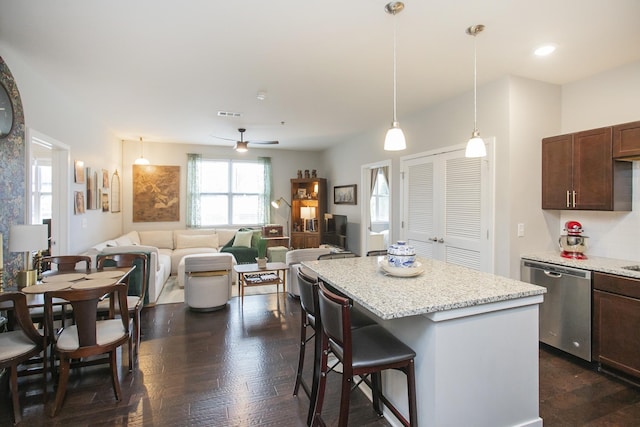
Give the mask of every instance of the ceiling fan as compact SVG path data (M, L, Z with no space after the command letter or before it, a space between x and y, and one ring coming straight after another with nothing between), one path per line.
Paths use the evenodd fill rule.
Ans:
M244 152L248 151L248 143L255 144L270 145L279 144L279 141L245 141L243 137L246 130L245 128L239 128L238 130L240 133L240 139L239 141L232 139L221 137L214 136L215 138L227 140L231 141L235 141L234 149L238 152Z

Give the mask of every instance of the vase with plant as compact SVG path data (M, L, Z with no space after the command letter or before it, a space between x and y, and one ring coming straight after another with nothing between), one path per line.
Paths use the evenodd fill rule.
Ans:
M267 240L261 237L258 241L257 244L257 252L258 256L256 259L259 268L263 269L266 268L267 258L266 259L267 245Z

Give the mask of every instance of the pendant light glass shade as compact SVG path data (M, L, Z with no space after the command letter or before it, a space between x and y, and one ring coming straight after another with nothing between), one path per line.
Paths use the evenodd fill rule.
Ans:
M406 149L406 142L404 134L402 130L399 126L398 122L393 122L391 128L387 131L384 144L384 150L389 151L397 151Z
M136 159L134 162L135 165L148 165L150 164L148 160L144 158L143 153L143 142L141 136L140 138L141 154L140 158Z
M486 157L486 147L481 137L477 128L477 57L475 37L477 34L484 30L485 26L480 24L480 25L471 26L466 30L467 34L474 37L474 128L471 137L467 143L465 153L465 157Z
M390 14L394 15L393 67L393 120L391 126L386 135L384 145L384 150L389 151L398 151L406 149L406 142L404 134L397 120L397 71L396 48L396 28L395 15L404 9L404 4L401 2L390 2L385 7L385 11Z

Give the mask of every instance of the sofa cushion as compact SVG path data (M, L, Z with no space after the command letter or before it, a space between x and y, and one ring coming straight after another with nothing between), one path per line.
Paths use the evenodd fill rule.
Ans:
M196 248L181 248L173 250L171 257L171 274L176 274L178 270L178 266L182 258L186 255L198 254L207 253L216 253L219 251L215 248L207 248L200 247Z
M198 235L178 234L176 237L176 249L189 248L218 248L219 242L217 234L202 235Z
M142 245L152 246L160 248L174 249L173 240L173 230L158 230L156 231L141 231L138 233L140 237L140 241Z
M186 235L190 236L195 235L208 235L217 234L215 229L209 228L190 228L186 229L178 229L173 231L174 244L174 248L178 248L178 237ZM220 243L221 244L227 243L228 239Z
M232 229L220 228L215 230L218 236L220 246L230 246L232 243L236 233L239 229Z
M252 240L253 234L253 230L247 231L237 231L232 246L235 247L244 247L248 248L251 247Z

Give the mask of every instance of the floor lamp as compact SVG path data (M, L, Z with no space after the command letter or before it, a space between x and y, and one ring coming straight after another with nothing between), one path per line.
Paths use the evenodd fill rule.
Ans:
M291 204L285 199L283 197L279 197L281 198L272 201L271 204L275 209L279 209L281 205L282 201L283 202L289 207L289 215L287 215L286 228L287 226L287 235L291 240L291 235L289 227L289 221L291 208ZM289 242L289 247L291 244L291 242Z

